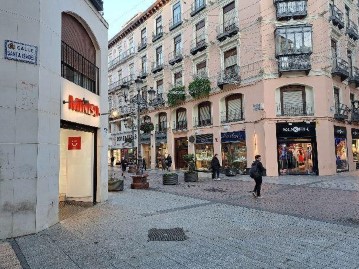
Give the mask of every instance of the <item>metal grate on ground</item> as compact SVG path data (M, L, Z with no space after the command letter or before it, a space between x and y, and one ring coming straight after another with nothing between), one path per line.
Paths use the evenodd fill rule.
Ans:
M148 233L148 241L183 241L187 239L187 237L184 232L182 228L163 229L159 229L153 228L154 229L150 229Z

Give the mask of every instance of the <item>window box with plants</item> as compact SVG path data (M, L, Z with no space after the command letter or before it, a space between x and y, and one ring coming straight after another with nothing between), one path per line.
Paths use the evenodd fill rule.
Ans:
M204 97L208 97L211 90L211 83L209 79L207 78L200 77L196 77L189 85L189 93L194 99L198 99Z
M167 99L168 105L172 107L175 106L176 106L184 102L186 99L185 87L183 86L176 86L169 91L167 95Z
M197 182L198 180L198 172L195 171L195 158L194 154L187 154L183 156L184 161L187 163L188 171L184 172L184 181L187 182Z
M154 124L151 122L143 122L140 126L140 130L147 134L147 133L151 133L154 129Z

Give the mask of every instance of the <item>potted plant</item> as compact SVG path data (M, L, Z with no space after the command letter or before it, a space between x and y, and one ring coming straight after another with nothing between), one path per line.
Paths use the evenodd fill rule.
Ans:
M113 173L109 179L108 182L108 191L123 191L124 187L124 180L119 178L120 177L116 177L114 173Z
M234 165L234 156L231 152L227 152L226 155L227 163L227 167L225 169L225 175L228 176L235 176L237 174L237 170L235 166Z
M194 154L188 154L183 156L184 161L187 163L188 171L184 172L184 181L187 182L197 182L198 180L198 174L195 170L195 167Z
M145 133L149 133L153 131L154 129L154 124L151 122L143 122L140 126L140 130L144 132Z
M186 97L185 88L184 86L176 86L169 91L167 95L167 99L169 106L175 106L185 101Z
M178 174L173 172L171 173L167 173L163 174L163 185L177 185L178 183Z
M207 78L200 77L196 77L189 85L189 93L192 97L196 99L209 96L209 94L211 90L211 83L209 79Z

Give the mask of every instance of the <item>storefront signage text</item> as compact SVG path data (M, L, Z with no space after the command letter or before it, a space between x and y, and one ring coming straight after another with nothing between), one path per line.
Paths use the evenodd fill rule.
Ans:
M334 133L335 137L340 137L345 138L346 136L346 127L334 126Z
M19 61L32 64L37 64L37 50L38 50L37 46L29 45L18 42L7 40L5 40L5 58L11 60Z
M359 139L359 129L356 129L352 128L352 139Z
M83 99L75 98L71 95L69 95L68 102L68 108L71 110L89 115L96 117L100 116L100 112L99 107L93 104L84 102Z
M277 137L308 137L315 136L315 123L308 123L310 124L304 123L278 123L277 126Z
M245 140L245 131L234 131L236 132L231 132L221 133L221 142L232 142L241 141Z
M196 138L196 144L213 144L213 134L207 134L203 135L197 135Z

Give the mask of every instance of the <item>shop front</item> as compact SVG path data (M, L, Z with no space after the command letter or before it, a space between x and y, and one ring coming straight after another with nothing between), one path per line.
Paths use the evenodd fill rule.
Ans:
M316 133L316 128L315 123L310 123L300 122L298 123L277 123L276 127L277 137L277 151L278 169L279 175L319 175L318 167Z
M341 172L348 171L349 169L348 155L347 142L347 136L346 127L334 126L334 136L335 150L336 166L336 170L337 172Z
M236 169L240 173L245 173L247 165L247 153L246 142L245 131L237 131L233 132L229 132L221 133L222 163L222 167Z
M359 169L359 129L355 129L353 128L351 129L352 139L352 148L353 160L355 164L356 169Z
M186 169L187 167L187 165L183 158L183 156L188 154L188 138L186 137L182 137L180 138L176 138L175 141L175 165L176 169Z
M205 134L201 135L196 135L195 140L195 153L196 169L200 171L205 171L210 170L211 165L211 161L213 157L214 153L213 140L213 134Z
M168 152L167 137L167 133L163 132L156 132L155 136L156 150L156 168L165 169L165 160L163 160L167 157L169 150Z
M149 167L151 163L151 151L150 153L151 147L151 135L148 133L142 133L140 137L140 143L142 147L141 153L146 165L146 167Z

